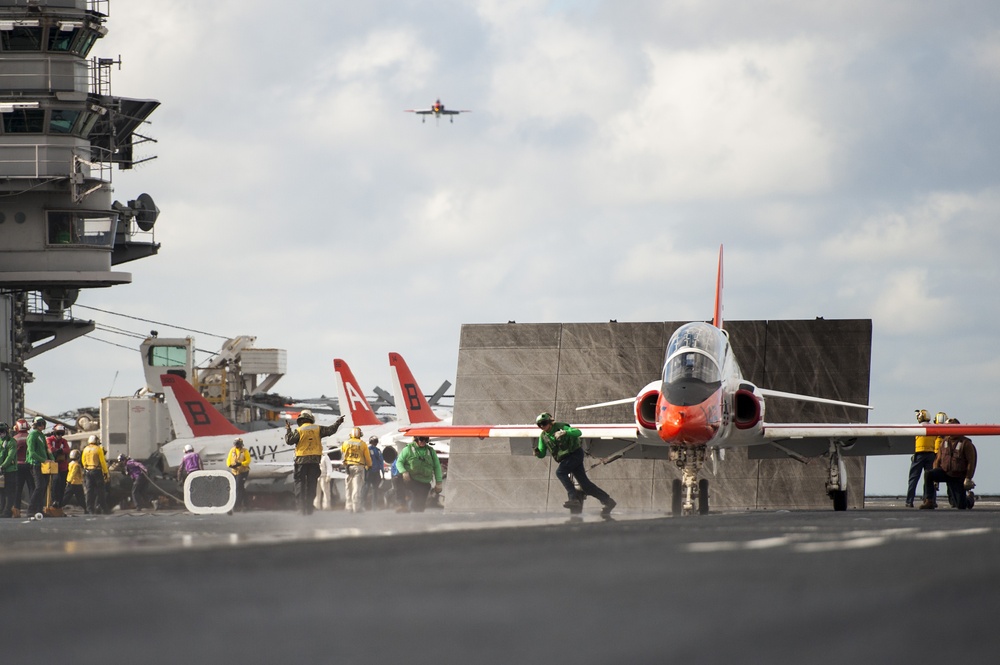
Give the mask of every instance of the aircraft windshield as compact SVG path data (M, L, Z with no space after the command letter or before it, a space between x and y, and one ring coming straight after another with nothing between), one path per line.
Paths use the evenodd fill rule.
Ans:
M691 406L703 402L720 388L722 384L721 368L724 351L724 342L721 336L713 326L701 323L692 323L681 327L675 332L668 345L664 369L662 392L667 401L678 406Z

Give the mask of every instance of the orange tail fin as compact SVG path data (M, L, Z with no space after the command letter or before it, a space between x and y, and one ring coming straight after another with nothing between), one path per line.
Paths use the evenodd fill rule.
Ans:
M720 329L723 329L723 303L722 299L723 285L723 246L720 244L717 282L713 322L713 325Z
M349 426L374 426L382 424L373 411L358 383L346 362L340 359L334 359L334 367L337 378L337 387L340 410Z
M171 374L165 374L160 377L164 390L165 399L175 433L179 439L220 435L236 435L245 433L231 423L188 382L179 376Z
M389 353L390 370L394 381L393 386L397 417L401 424L415 424L437 422L441 421L433 412L406 363L398 353Z

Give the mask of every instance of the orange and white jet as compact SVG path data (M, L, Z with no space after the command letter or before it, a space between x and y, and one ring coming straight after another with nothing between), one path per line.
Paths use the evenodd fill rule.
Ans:
M632 423L575 425L587 440L616 440L623 443L615 459L633 448L668 447L668 456L682 471L682 478L674 480L672 491L672 513L693 512L696 501L699 514L708 513L708 480L697 476L708 459L719 449L768 445L795 459L822 454L828 458L827 491L837 512L847 509L847 475L843 460L844 455L892 454L912 453L914 436L1000 436L1000 425L930 424L901 425L809 423L802 424L768 423L764 420L766 397L780 398L868 409L867 405L770 390L756 386L744 379L723 326L722 289L723 284L722 253L720 248L713 322L692 322L677 328L668 343L661 377L642 388L634 397L579 408L584 409L632 403L635 419ZM404 428L405 434L447 438L537 437L539 429L535 425L451 426L419 425Z
M426 116L431 115L438 119L442 116L447 116L450 122L453 122L453 116L463 113L472 112L469 110L458 110L446 109L445 105L438 99L427 109L407 109L403 112L411 112L422 116L422 122L425 122Z

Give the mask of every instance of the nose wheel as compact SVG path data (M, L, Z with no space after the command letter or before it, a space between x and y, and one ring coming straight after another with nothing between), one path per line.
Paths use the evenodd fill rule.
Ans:
M705 455L704 447L694 449L677 447L671 449L671 458L682 471L682 478L673 480L671 490L671 511L674 516L693 514L696 506L699 514L704 515L709 513L709 500L708 479L697 480L698 473L704 463Z

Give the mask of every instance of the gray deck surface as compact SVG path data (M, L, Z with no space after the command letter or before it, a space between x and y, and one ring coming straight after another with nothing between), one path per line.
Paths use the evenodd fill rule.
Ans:
M942 650L932 645L941 621L961 623L963 662L996 662L1000 639L995 613L1000 582L1000 504L983 502L972 511L903 509L886 500L867 510L749 512L675 518L636 513L607 523L589 511L581 523L560 514L474 515L432 511L420 515L319 513L307 518L281 511L218 516L165 513L0 521L0 556L6 581L1 618L21 636L4 642L8 662L273 663L610 663L719 662L770 663L916 662Z

